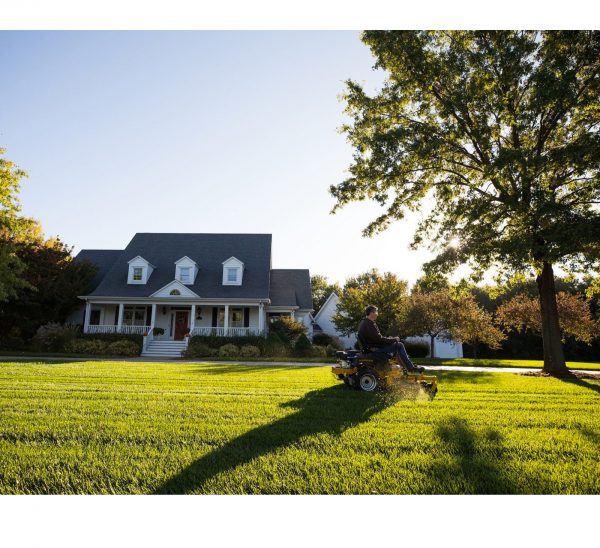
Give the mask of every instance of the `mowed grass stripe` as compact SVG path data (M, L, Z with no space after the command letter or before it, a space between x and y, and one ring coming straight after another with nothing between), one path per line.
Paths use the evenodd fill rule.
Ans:
M440 391L435 400L402 400L392 395L371 395L352 391L333 380L327 368L104 362L33 364L0 363L0 493L600 493L600 428L598 412L600 382L593 380L572 382L502 373L439 372Z

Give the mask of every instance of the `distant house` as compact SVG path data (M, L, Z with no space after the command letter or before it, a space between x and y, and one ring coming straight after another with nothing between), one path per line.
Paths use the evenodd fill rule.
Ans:
M186 335L242 336L264 334L271 319L283 315L290 315L310 328L312 305L309 269L271 269L271 234L137 233L124 250L82 250L75 260L88 260L99 268L90 294L79 296L85 303L68 321L83 324L84 333L134 333L146 335L143 355L179 355L187 340ZM161 328L165 333L153 335L154 328Z
M353 348L356 342L356 335L346 336L340 335L333 323L332 318L336 311L337 306L339 302L339 296L333 291L318 312L313 316L313 333L322 332L339 337L346 348ZM435 357L442 358L463 358L462 344L452 341L448 342L435 338ZM410 337L405 340L408 342L423 342L429 346L430 340L427 335L422 337Z

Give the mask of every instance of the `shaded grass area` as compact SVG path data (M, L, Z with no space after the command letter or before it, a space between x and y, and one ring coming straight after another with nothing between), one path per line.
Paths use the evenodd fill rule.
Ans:
M327 368L212 364L95 362L67 363L0 363L0 493L591 493L600 494L600 393L600 380L581 380L566 382L552 378L525 377L509 373L439 372L440 391L435 399L403 399L396 394L371 395L350 390L333 379Z
M522 360L500 359L475 359L463 358L445 359L437 358L433 359L429 358L416 358L414 362L424 365L437 365L485 367L527 368L543 368L543 360ZM567 367L571 369L592 370L600 370L600 363L582 362L567 362Z

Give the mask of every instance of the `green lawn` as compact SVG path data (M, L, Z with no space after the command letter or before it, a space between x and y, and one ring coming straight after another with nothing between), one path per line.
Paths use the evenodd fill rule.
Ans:
M528 368L543 368L543 360L522 360L500 359L472 359L468 358L448 359L440 359L421 358L413 360L417 363L424 365L453 365L462 366L485 367ZM569 369L591 370L600 370L600 363L584 362L566 362Z
M43 364L0 362L0 493L482 493L600 493L600 380L580 380L567 382L551 378L527 377L506 373L439 372L440 390L435 400L403 400L393 395L372 395L353 391L334 381L327 367L240 366L213 364L96 362Z

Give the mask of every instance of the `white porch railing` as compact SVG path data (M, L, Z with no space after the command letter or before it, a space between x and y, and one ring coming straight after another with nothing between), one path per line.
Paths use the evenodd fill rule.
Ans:
M87 328L86 333L95 334L113 333L132 334L139 334L143 335L150 330L150 326L143 326L121 325L120 328L116 325L88 325Z
M263 334L258 328L244 327L196 327L190 331L190 336L255 336Z

